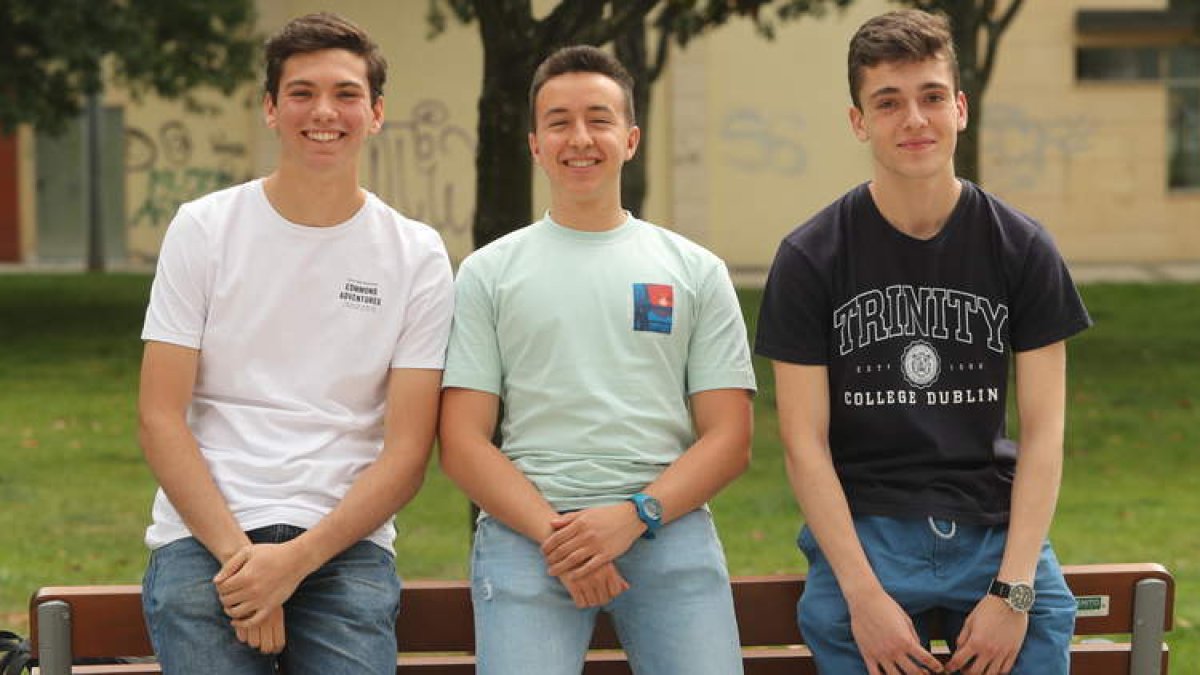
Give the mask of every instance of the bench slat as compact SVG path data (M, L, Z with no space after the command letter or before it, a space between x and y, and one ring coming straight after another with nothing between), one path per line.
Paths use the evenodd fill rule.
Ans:
M397 633L403 651L398 660L405 673L416 675L464 675L472 672L474 641L469 581L405 581ZM1161 619L1166 630L1172 627L1174 579L1163 566L1154 564L1064 566L1063 571L1075 596L1103 596L1107 615L1078 617L1075 635L1143 634L1152 636L1146 644L1153 650L1159 649L1154 623ZM799 644L803 641L795 624L795 606L803 587L803 575L735 577L733 591L748 675L815 675L808 649ZM76 658L153 655L142 617L139 585L114 586L45 587L31 597L30 614L34 650L38 643L38 605L58 599L70 605L72 630L70 653ZM1126 675L1132 665L1130 642L1076 644L1072 650L1072 675ZM610 650L589 652L586 675L626 675L630 672L607 615L601 613L593 640L593 649ZM147 675L161 672L154 663L104 666L75 666L76 675ZM1166 584L1155 591L1156 601L1146 604L1154 615L1145 617L1141 628L1135 618L1136 583L1148 578ZM1166 673L1169 651L1162 645L1162 673ZM1146 654L1152 664L1155 651Z

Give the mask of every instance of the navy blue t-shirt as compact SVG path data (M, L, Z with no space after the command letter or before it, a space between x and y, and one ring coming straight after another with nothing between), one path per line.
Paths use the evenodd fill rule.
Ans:
M1033 220L964 179L959 201L939 234L928 240L912 238L890 225L876 207L867 184L861 184L785 237L777 252L765 287L755 346L757 354L782 362L828 366L830 397L830 448L852 513L904 517L931 516L984 524L1007 522L1017 449L1006 435L1005 403L1010 353L1036 349L1072 336L1092 323L1049 233Z

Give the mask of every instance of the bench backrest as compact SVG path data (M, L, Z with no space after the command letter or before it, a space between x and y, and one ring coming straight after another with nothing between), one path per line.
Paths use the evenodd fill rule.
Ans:
M1073 648L1072 672L1090 675L1166 673L1167 653L1161 634L1172 627L1174 580L1166 569L1156 564L1064 566L1068 584L1081 603L1076 636L1131 635L1129 642L1080 643ZM41 588L31 600L32 642L53 652L45 664L66 654L68 659L148 656L153 654L142 618L139 586L81 586ZM397 632L407 673L434 675L470 672L474 637L468 581L416 581L405 581ZM733 587L742 643L747 649L747 672L757 675L814 673L795 622L795 606L803 587L803 575L736 577ZM620 652L597 652L590 656L587 674L630 673ZM611 625L602 613L593 641L593 648L603 650L620 648ZM156 672L154 668L115 670L98 666L73 672ZM65 634L60 615L69 613L69 627Z

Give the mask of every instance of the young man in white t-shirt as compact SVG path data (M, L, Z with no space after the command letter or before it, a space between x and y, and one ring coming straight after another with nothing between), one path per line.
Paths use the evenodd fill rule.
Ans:
M152 551L142 593L149 631L165 673L273 674L278 662L290 673L395 673L395 625L400 587L394 564L392 517L420 487L436 427L439 389L453 300L449 259L435 230L405 218L359 186L357 165L363 143L383 125L382 89L387 64L363 30L334 14L315 14L292 20L267 42L264 116L279 138L278 168L268 176L206 196L181 207L164 240L143 334L145 344L139 401L140 441L160 487L145 540Z
M443 470L483 509L471 561L478 664L481 675L577 675L581 669L598 610L609 612L636 673L740 674L741 656L725 560L705 503L744 470L749 460L754 380L743 321L726 269L716 256L680 236L632 217L620 204L620 170L637 148L640 132L634 124L630 77L615 59L594 47L569 47L550 56L537 70L531 92L531 152L551 183L551 208L544 218L475 252L461 265L456 283L456 315L447 359L440 437ZM491 442L501 402L504 410L499 448Z

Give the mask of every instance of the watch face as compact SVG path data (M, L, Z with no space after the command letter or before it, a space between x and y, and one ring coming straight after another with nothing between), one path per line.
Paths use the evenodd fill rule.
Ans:
M1026 612L1034 605L1034 591L1031 585L1019 583L1010 585L1008 597L1008 601L1011 607L1017 611Z
M661 504L656 498L650 497L646 497L642 502L643 509L647 516L656 520L661 520L663 510Z

